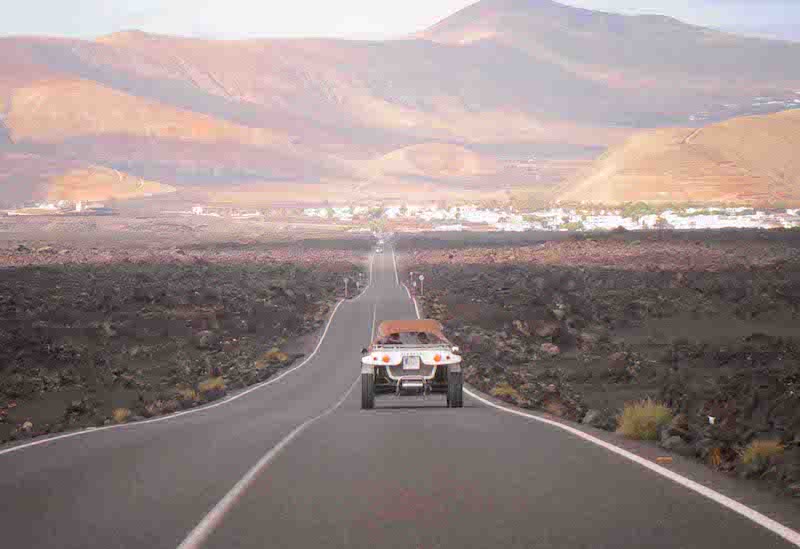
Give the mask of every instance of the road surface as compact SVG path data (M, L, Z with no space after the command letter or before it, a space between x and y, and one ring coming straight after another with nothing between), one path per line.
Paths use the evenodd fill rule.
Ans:
M533 419L509 414L466 395L464 409L447 409L440 394L427 399L379 397L374 411L361 411L358 386L360 349L369 342L374 325L384 319L415 318L415 309L397 275L391 249L375 257L372 282L365 294L338 307L314 356L299 368L232 401L160 421L95 431L0 453L0 537L3 548L55 547L81 549L206 547L221 548L369 547L426 548L734 548L761 549L793 547L791 542L755 521L609 450Z

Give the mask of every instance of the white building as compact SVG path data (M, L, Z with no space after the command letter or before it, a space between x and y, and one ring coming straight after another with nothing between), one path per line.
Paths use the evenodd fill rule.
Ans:
M389 219L395 219L401 216L402 206L391 206L386 208L384 212L384 216Z
M510 221L512 222L498 223L495 224L495 229L499 231L506 232L522 232L533 229L534 227L532 223L521 221Z
M488 210L466 209L461 208L460 219L467 222L474 223L495 224L500 222L502 215L495 211Z
M313 217L327 218L328 214L327 209L323 208L305 208L303 211L304 216Z

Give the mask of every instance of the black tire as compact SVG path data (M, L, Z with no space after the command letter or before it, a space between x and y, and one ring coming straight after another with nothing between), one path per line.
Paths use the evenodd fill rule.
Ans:
M373 373L361 373L361 386L362 390L361 395L361 409L373 409L375 400L375 377Z
M447 401L448 407L455 408L459 408L463 407L463 381L462 372L449 372L448 375Z

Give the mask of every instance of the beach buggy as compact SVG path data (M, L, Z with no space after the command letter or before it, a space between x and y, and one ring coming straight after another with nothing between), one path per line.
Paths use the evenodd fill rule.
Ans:
M448 407L459 408L463 406L463 382L459 349L451 344L444 335L441 324L434 320L393 320L381 323L374 340L368 348L363 349L361 363L362 409L374 409L376 395L393 394L398 396L415 395L425 397L433 393L445 393Z

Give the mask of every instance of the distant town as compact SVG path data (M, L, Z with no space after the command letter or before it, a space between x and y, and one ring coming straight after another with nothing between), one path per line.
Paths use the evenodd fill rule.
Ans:
M389 225L397 232L440 231L489 231L500 232L555 231L569 232L604 231L732 229L800 229L800 208L758 208L743 206L682 206L660 207L643 203L633 203L617 206L555 206L525 211L514 207L488 207L477 204L447 205L420 205L400 204L385 206L327 206L306 208L246 209L197 205L185 210L160 212L162 215L218 218L261 221L291 218L304 219L309 223L329 224L335 223L352 232L381 230ZM116 211L102 203L78 201L43 202L5 211L7 216L69 216L114 215Z
M97 202L60 200L56 202L42 202L25 205L17 209L6 210L5 214L9 216L31 216L54 215L112 215L115 211L103 203Z
M773 112L800 108L800 89L792 92L788 92L781 96L755 96L751 102L738 104L734 103L726 103L713 105L706 110L694 113L688 117L690 123L706 123L710 121L726 119L732 116L741 116L759 114L767 114Z
M432 224L435 231L489 230L519 232L534 230L547 231L590 231L674 229L680 230L703 229L790 229L800 227L800 209L761 210L745 207L694 207L657 211L652 207L641 203L614 208L591 209L558 207L526 212L498 208L488 209L473 205L441 207L398 205L383 208L345 207L307 208L302 213L308 217L337 220L343 222L351 222L363 216L376 220L384 219L393 221Z

